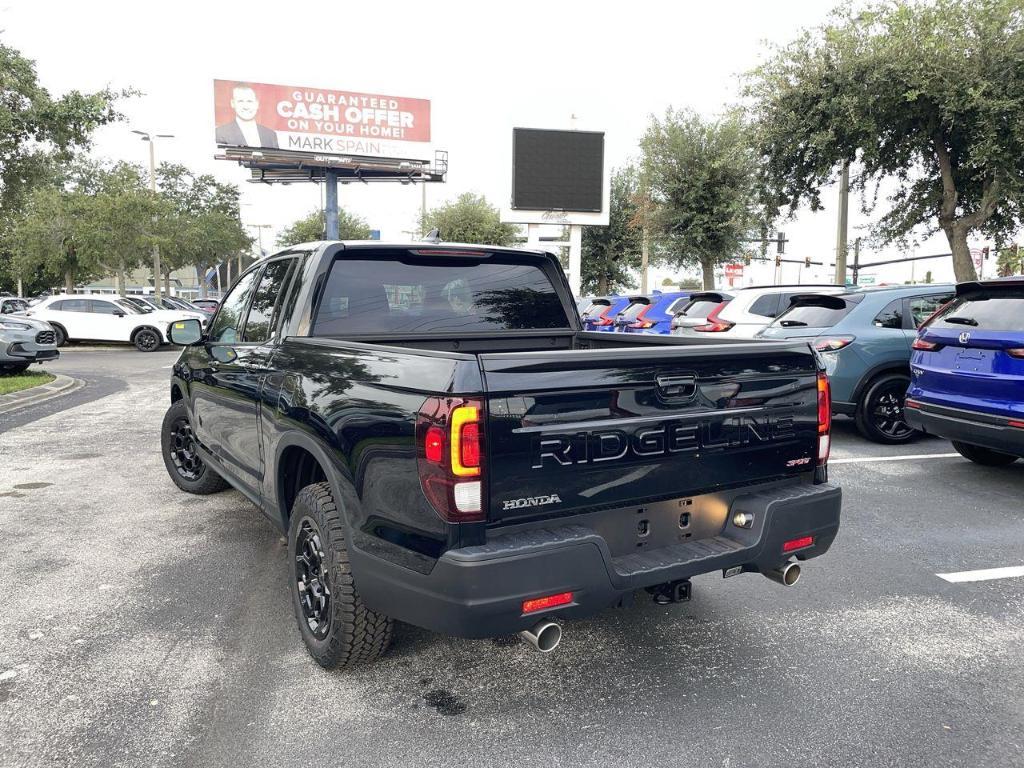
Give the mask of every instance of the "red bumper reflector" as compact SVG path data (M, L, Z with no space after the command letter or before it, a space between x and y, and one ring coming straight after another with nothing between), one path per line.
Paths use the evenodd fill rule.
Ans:
M919 409L921 408L921 404L914 400L906 399L905 402L905 408Z
M784 543L782 548L783 552L790 552L813 545L814 541L814 536L805 536L803 537L787 541Z
M1007 423L1011 427L1024 429L1024 421L1012 420Z
M551 608L568 604L573 601L573 592L566 592L557 594L523 601L522 606L522 614L532 613Z

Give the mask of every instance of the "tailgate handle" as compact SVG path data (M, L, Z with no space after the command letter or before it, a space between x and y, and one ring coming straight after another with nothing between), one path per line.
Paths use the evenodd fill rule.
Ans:
M656 382L660 393L667 397L680 398L688 398L693 397L696 393L696 375L678 375L676 376L660 376L656 377Z

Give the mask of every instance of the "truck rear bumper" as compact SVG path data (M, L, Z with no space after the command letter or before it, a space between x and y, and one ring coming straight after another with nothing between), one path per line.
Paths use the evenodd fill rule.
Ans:
M905 419L910 426L920 431L955 441L1021 456L1024 456L1024 428L1014 425L1023 423L1018 420L956 408L935 405L916 400L908 399L904 412Z
M606 542L594 529L577 524L537 529L492 538L486 545L450 550L443 555L429 574L417 573L354 548L350 553L357 588L369 607L400 620L441 633L466 637L491 637L525 630L542 618L580 618L614 605L638 589L737 566L749 571L769 571L794 556L804 560L826 553L838 532L842 491L835 486L801 484L768 489L734 498L724 529L716 536L613 557ZM572 591L571 604L527 615L521 612L523 600ZM790 554L783 553L783 542L813 535L813 545ZM753 515L753 526L747 530L731 524L734 513L743 511Z

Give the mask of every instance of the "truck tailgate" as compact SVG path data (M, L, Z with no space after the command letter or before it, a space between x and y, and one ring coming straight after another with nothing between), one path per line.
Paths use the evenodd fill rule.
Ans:
M488 489L491 524L507 524L691 495L813 472L817 447L817 372L815 357L807 345L783 341L714 346L666 346L620 349L484 354L479 356L487 394Z

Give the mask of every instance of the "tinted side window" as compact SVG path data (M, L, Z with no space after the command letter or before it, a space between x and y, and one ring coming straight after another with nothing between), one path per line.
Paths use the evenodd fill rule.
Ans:
M241 339L240 327L243 320L246 307L260 270L255 270L245 274L225 298L218 313L210 332L210 340L214 342L235 343Z
M891 302L883 308L873 320L873 324L877 327L884 328L903 329L903 318L902 299L898 299Z
M277 316L276 308L287 284L287 278L290 268L295 261L293 258L270 263L264 271L259 285L253 297L245 327L243 341L253 343L262 343L272 339Z
M101 314L111 314L124 311L112 303L105 301L93 300L89 302L90 306L89 312Z
M910 310L913 322L915 328L920 328L921 325L944 304L951 300L954 294L942 294L944 295L917 297L910 299Z
M59 311L76 312L89 312L90 308L89 307L90 303L88 300L80 299L74 300L66 300L54 303L59 305ZM58 307L52 305L52 308L57 309Z
M772 318L777 316L780 298L780 294L766 294L756 299L753 303L748 311L751 314Z

